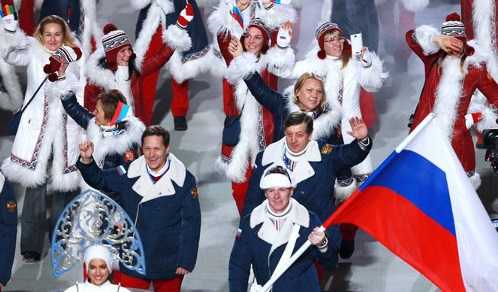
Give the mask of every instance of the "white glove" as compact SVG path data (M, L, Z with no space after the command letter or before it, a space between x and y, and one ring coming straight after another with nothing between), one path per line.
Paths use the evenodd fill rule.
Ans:
M283 48L287 48L290 44L291 40L290 31L284 28L280 27L277 36L277 43L278 47Z
M367 47L365 52L362 57L361 54L359 54L357 55L358 59L361 63L364 68L369 68L372 64L371 58L369 54L368 48Z
M465 124L467 129L470 129L470 127L481 120L482 120L482 113L478 112L474 113L470 113L466 115L465 116Z
M14 9L14 13L3 16L2 19L4 24L4 28L7 32L12 33L13 33L17 30L18 26L18 21L17 14Z

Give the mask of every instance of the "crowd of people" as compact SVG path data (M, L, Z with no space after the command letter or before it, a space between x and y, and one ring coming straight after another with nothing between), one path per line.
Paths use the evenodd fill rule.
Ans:
M208 71L220 78L223 94L220 104L226 117L220 134L221 154L216 161L217 168L229 181L240 221L230 258L228 283L231 291L246 291L251 284L256 289L272 280L273 291L319 291L323 271L336 269L339 257L346 259L354 255L356 226L349 224L321 229L321 224L375 171L369 153L375 143L368 133L375 125L374 94L388 77L387 68L377 53L379 38L376 8L366 9L373 1L335 1L331 18L317 24L311 49L303 60L296 60L292 46L293 26L300 16L292 4L275 1L221 1L205 22L195 0L183 1L157 0L131 1L130 6L140 11L134 45L125 31L110 22L96 29L96 1L43 1L42 18L31 31L28 9L10 0L2 0L0 31L0 107L11 110L23 105L22 116L9 157L1 164L0 227L11 231L1 233L3 257L0 261L0 289L9 282L16 241L17 201L10 184L18 184L26 189L22 208L20 251L25 261L36 262L42 260L46 230L50 235L61 212L77 194L87 189L99 190L117 202L134 222L143 244L146 275L120 264L118 269L109 246L98 244L83 247L86 279L65 291L125 291L129 288L180 291L184 277L193 271L197 261L201 224L201 211L195 177L170 148L170 132L154 123L153 115L156 85L160 68L165 67L170 71L173 96L171 108L176 132L187 130L189 80ZM497 118L493 108L498 108L498 85L487 70L487 55L497 51L480 47L465 36L467 29L457 13L448 14L440 29L425 25L406 32L406 48L396 47L397 72L405 72L408 47L425 63L425 83L411 121L410 132L431 112L435 113L474 187L480 187L479 174L475 172L475 154L470 127L493 127L489 121ZM280 278L273 279L295 251L308 240L311 246ZM23 94L13 66L26 68L27 84ZM364 46L355 52L349 39L352 33L363 33ZM424 6L397 3L400 10L413 20L414 12ZM49 183L53 192L49 227L46 223L46 196ZM487 105L473 105L473 94L478 90L486 97ZM278 79L292 80L293 86L278 89ZM212 34L213 43L208 43L207 31ZM381 4L391 7L395 1ZM353 17L358 27L350 25Z

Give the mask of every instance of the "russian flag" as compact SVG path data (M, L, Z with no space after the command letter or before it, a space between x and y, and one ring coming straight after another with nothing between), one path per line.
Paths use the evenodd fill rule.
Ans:
M340 223L353 223L360 227L417 270L443 291L498 291L498 235L470 181L467 177L448 140L441 132L437 119L431 114L419 125L346 202L345 201L323 225L325 227Z
M243 28L244 28L243 22L243 18L242 14L239 10L235 4L234 3L232 10L230 12L234 20Z

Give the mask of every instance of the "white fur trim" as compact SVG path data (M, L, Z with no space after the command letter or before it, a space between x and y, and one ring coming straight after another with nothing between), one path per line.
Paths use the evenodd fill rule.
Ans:
M35 0L34 6L35 10L39 10L40 9L42 5L44 0Z
M321 23L330 21L331 19L333 4L333 0L324 0L323 2L321 14Z
M338 184L337 179L334 186L334 196L336 200L344 201L350 197L354 192L357 188L356 180L353 179L353 183L348 186L343 187Z
M360 74L358 74L358 83L366 90L370 92L375 92L379 90L382 86L384 80L389 76L388 72L384 69L383 63L377 55L373 52L368 51L366 53L371 61L371 66L367 68L362 67L361 62L350 60L357 65L357 69Z
M161 8L154 4L149 9L147 15L142 24L142 28L134 44L133 48L137 56L143 57L146 53L153 36L156 32L157 29L160 24L162 19L164 16L163 12Z
M496 54L497 51L496 46L493 42L496 38L496 33L495 26L496 16L495 12L496 8L495 1L489 0L474 0L473 2L472 11L475 41L485 50L490 52L487 64L488 71L492 77L496 80L498 79L498 58Z
M429 0L401 0L402 3L405 9L409 11L416 12L420 11L427 7L428 3L429 5Z
M182 62L182 58L181 54L177 51L174 52L170 59L166 64L166 68L170 71L172 77L179 83L181 83L187 79L191 79L197 76L202 73L210 70L212 65L212 61L215 57L211 49L212 48L208 48L206 54L199 58L187 61L188 62Z
M486 129L494 128L498 128L496 121L498 119L498 115L496 110L493 106L489 104L484 96L480 91L476 90L475 94L472 97L467 113L474 113L478 112L482 113L482 120L474 124L474 125L478 131L482 132Z
M152 2L152 0L130 0L130 4L133 9L138 10L142 9Z
M15 67L7 63L0 57L0 73L2 77L3 82L7 92L0 92L0 107L7 110L13 111L19 108L23 103L23 95L19 81L17 75L15 71Z
M297 14L295 9L289 5L273 5L273 7L268 10L264 9L260 9L260 14L257 15L261 20L268 28L273 29L278 28L285 23L289 21L293 23L297 20Z
M69 72L67 72L65 80L60 80L55 82L51 82L47 81L46 91L47 97L51 101L59 99L63 96L67 95L71 91L75 93L83 90L83 86L79 82L75 75Z
M31 37L27 37L22 30L18 28L13 34L9 33L8 33L3 29L3 25L1 26L0 27L0 51L3 57L4 57L13 49L19 45L24 44L22 43L28 42L24 39Z
M186 30L182 29L175 25L170 25L163 33L163 39L164 43L168 44L168 46L174 49L182 52L190 49L192 45L191 39Z
M327 97L327 102L329 105L329 111L322 113L318 118L313 121L313 140L323 139L328 137L333 134L340 128L341 122L343 112L340 104L336 98L331 98ZM289 110L289 112L295 112L302 110L293 102L293 98L288 98L288 102L286 106ZM287 96L293 96L293 90L294 86L289 86L285 91Z
M439 85L436 90L436 97L433 111L436 119L440 124L443 134L451 140L453 131L453 127L456 119L456 110L458 106L463 84L462 83L464 76L460 69L460 59L445 58L442 64L442 74Z
M145 125L139 119L134 116L129 116L128 121L127 128L119 135L107 137L102 137L102 132L100 127L95 124L95 119L90 120L87 129L87 139L93 141L95 150L93 154L94 160L99 164L104 159L106 155L119 154L121 155L127 152L128 150L133 149L133 144L141 145L141 137L145 129Z
M439 45L432 40L433 35L440 35L440 32L435 28L431 26L427 25L423 25L415 29L415 36L419 45L421 46L425 55L430 55L435 53L439 51L440 49Z
M295 55L293 49L290 47L284 48L280 48L276 46L271 47L262 59L269 61L267 62L261 61L268 64L268 71L279 77L289 77L291 74L294 67L295 61Z
M232 8L232 2L226 0L226 3L224 2L211 13L207 20L207 27L210 32L215 36L219 33L220 29L230 31L234 36L239 37L243 34L243 28L237 23L231 15L230 11Z
M253 54L245 51L242 55L237 57L233 59L228 67L226 72L225 77L230 84L235 84L242 79L246 78L254 72L258 72L261 70L261 66L258 62L257 57Z

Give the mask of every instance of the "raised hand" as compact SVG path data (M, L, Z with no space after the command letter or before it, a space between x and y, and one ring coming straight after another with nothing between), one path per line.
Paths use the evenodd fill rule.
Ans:
M6 5L1 8L0 13L4 25L4 29L9 33L13 33L17 30L18 26L18 16L17 11L16 11L14 6L10 5Z
M352 130L347 132L350 135L359 140L365 139L368 135L368 129L365 123L362 118L358 117L353 117L349 119L349 121Z
M92 141L87 141L80 144L79 145L80 154L82 162L86 164L88 164L92 161L92 157L94 150L94 145Z
M228 45L228 50L229 52L234 58L239 56L242 55L243 51L243 47L239 39L233 36L231 36L230 42Z

